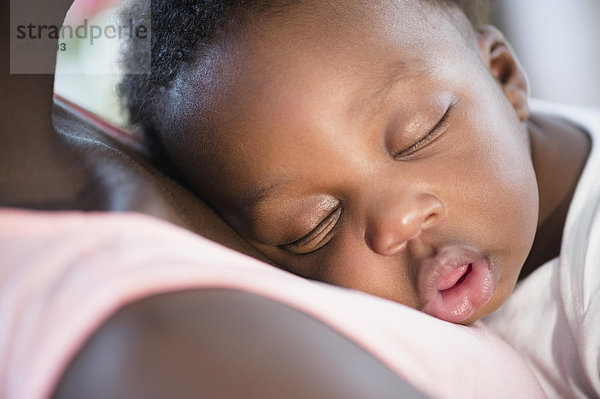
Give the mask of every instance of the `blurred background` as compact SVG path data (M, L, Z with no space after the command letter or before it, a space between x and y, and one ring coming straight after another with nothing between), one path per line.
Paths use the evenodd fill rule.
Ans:
M600 0L497 0L493 2L495 8L494 23L500 28L511 43L529 76L532 96L553 101L600 107Z
M492 22L500 28L512 44L529 76L532 97L566 103L600 107L600 8L600 0L494 0ZM122 126L126 126L126 115L120 107L115 86L119 80L119 70L115 67L119 51L118 42L98 40L92 47L74 39L69 45L69 52L59 52L55 90L60 95L82 106L108 120ZM91 23L105 26L115 20L115 15L126 0L76 0L67 17L67 22L74 26L86 19Z
M91 46L88 38L71 37L67 36L59 42L65 42L67 51L58 51L54 90L57 94L120 126L126 126L126 114L121 108L116 88L120 78L120 71L118 60L122 41L99 38ZM74 0L63 24L73 27L81 26L87 20L87 26L95 25L101 27L116 26L120 23L119 12L128 0Z

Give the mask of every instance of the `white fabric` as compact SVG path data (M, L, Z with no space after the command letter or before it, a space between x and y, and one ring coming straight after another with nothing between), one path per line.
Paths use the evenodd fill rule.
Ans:
M585 129L592 137L592 148L575 192L568 214L563 234L563 240L559 257L543 265L517 286L515 292L499 310L484 320L485 324L499 334L526 358L549 398L600 398L600 167L600 149L598 145L600 138L600 110L564 107L543 103L535 103L534 109L564 116Z

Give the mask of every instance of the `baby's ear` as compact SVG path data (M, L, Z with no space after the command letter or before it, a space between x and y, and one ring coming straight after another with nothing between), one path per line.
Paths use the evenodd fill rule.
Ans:
M530 114L528 99L529 99L529 94L527 77L514 52L510 45L498 29L489 25L480 28L477 32L477 39L481 56L485 64L491 72L493 76L501 87L505 95L515 110L520 120L524 121L528 119Z

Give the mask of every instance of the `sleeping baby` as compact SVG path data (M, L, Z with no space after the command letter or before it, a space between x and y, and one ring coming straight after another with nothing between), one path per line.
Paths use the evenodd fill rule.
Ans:
M533 367L549 397L596 397L600 395L598 359L600 344L600 257L599 248L600 157L592 146L595 135L600 134L600 113L534 103L531 113L526 76L503 34L491 26L478 26L473 1L423 0L368 1L358 0L228 0L152 2L152 74L126 76L120 86L132 122L140 126L159 163L166 165L245 239L278 266L301 276L370 293L420 310L448 322L470 324L505 306L485 320L504 338L532 359ZM127 63L136 63L136 49L129 49Z

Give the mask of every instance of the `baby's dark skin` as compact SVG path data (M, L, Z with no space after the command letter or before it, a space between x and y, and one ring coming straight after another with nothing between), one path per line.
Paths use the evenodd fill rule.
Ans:
M363 398L366 391L371 396L381 398L425 398L422 394L366 351L326 325L297 310L259 296L231 290L199 289L148 298L126 307L106 321L75 356L59 379L52 397L61 399L135 397L151 398L182 397L306 398L313 397L344 398ZM69 171L56 171L53 157L60 157L60 153L47 152L58 139L52 120L54 75L10 75L9 70L10 41L7 34L0 44L0 52L5 55L0 75L2 121L0 125L0 169L2 179L15 172L24 177L23 187L46 178L46 185L55 184L54 193L76 184L63 176L77 178L76 174ZM23 8L45 15L47 25L60 25L72 1L19 0ZM223 224L211 223L213 213L209 211L201 218L209 223L199 226L200 234L241 251L246 247L245 242ZM0 17L6 26L10 26L10 2L2 2ZM50 52L39 69L51 71L56 63L56 53ZM28 143L27 156L20 160L21 150L21 143ZM3 195L20 193L6 191Z
M466 325L494 311L508 298L521 273L528 274L543 261L558 255L566 211L589 150L588 136L574 126L549 117L529 115L527 79L504 36L491 26L474 32L461 12L421 6L420 2L408 1L400 8L386 2L373 7L358 1L331 2L288 8L283 13L257 19L246 27L243 34L206 49L206 57L180 76L176 84L172 103L183 110L182 118L164 138L169 154L192 185L227 222L273 262L302 276L360 290L401 303ZM419 270L440 257L484 264L486 291L460 315L441 316L430 308L430 279L441 286L440 278Z
M349 342L345 337L335 336L321 325L302 319L304 315L275 304L265 304L263 299L239 293L205 292L179 293L151 298L132 305L121 311L104 325L79 353L63 377L54 396L64 398L129 396L158 397L172 396L176 392L182 395L216 397L224 392L243 392L244 397L252 398L277 397L360 397L360 392L370 392L372 397L399 397L421 397L405 394L406 385L379 363L365 358L365 354L358 349L342 347ZM522 221L511 227L513 217L507 212L505 221L494 227L500 216L489 215L484 225L478 225L478 218L473 217L485 212L474 209L466 216L449 212L436 223L420 229L418 235L400 243L398 252L385 255L376 252L386 247L372 239L366 240L365 229L358 217L354 223L354 243L364 259L345 259L349 274L355 275L358 267L389 269L390 264L403 267L402 252L416 251L419 247L427 249L427 244L454 235L461 240L460 232L472 230L480 235L491 229L492 236L499 236L491 244L508 238L511 243L523 239L522 244L514 248L515 254L509 257L512 263L506 265L508 276L506 286L513 284L521 267L517 261L526 258L528 249L535 234L533 249L522 272L529 271L539 265L538 259L545 259L558 255L560 238L568 205L589 149L587 137L575 127L566 123L539 116L528 118L526 89L522 74L509 49L497 32L487 30L476 36L482 64L474 69L478 71L470 82L463 82L466 91L487 88L485 105L495 105L494 112L486 111L485 114L503 126L508 125L508 139L497 138L512 143L525 172L514 172L523 178L523 200ZM53 76L9 76L6 62L2 74L2 86L6 95L0 100L4 114L2 138L7 139L16 134L23 134L33 137L43 136L47 132L49 139L54 132L50 117ZM227 146L226 136L219 139L205 128L185 138L195 145L182 152L183 143L172 140L171 151L177 151L179 163L200 189L209 185L198 171L206 171L205 178L210 178L210 173L219 177L212 182L219 182L223 174L215 174L220 164L226 165L224 178L230 183L234 177L234 166L239 164L235 146ZM473 96L464 96L453 107L453 113L442 136L418 151L430 151L429 156L441 153L442 138L450 134L476 135L480 133L472 123L477 119L473 112L479 109ZM238 98L241 107L237 108L231 97L219 99L217 87L201 95L199 90L204 82L199 75L195 92L183 87L179 91L190 96L185 98L188 105L212 104L214 108L229 103L229 109L249 113L258 97ZM401 188L395 185L395 178L387 181L375 180L369 186L373 192L381 194L383 188L393 188L403 196L404 190L416 190L420 187L426 198L436 197L448 203L441 195L441 191L431 189L431 183L419 185L409 180L411 170L404 170L397 166L398 180L404 182ZM401 106L420 105L415 112L404 112L408 119L428 107L421 104L420 96L438 86L431 81L431 87L425 84L421 89L408 87L403 90L411 96L396 96ZM267 151L277 136L268 136L265 142L250 129L251 120L247 120L249 140L243 141L244 136L239 137L239 144L246 144L247 154ZM223 151L223 159L213 158L203 164L190 157L196 153L202 154L201 139ZM371 61L366 53L349 38L336 41L333 35L322 38L349 50L366 62ZM279 248L265 246L248 236L250 241L274 259L282 259L281 263L291 268L301 262L283 262L285 256L292 260L292 255L277 252ZM49 16L49 23L59 24L71 0L52 1L50 12L56 14L54 20ZM247 348L258 348L259 352L267 347L280 356L273 359L258 355L249 361L239 353L248 354ZM303 89L309 89L310 79L289 81L280 76L282 85L296 83L299 87L297 91L289 92L290 96L298 98ZM242 232L247 230L248 221L242 219L238 222L214 201L213 206ZM327 107L336 104L339 92L325 91L330 94L330 101L323 99L314 107L326 116ZM280 47L271 49L262 42L262 48L274 57L282 47L292 55L299 56L291 46L284 47L286 38L280 36ZM280 228L294 227L295 222L269 222L263 229L269 234ZM500 191L480 179L461 181L454 190L459 191L469 183ZM307 123L309 114L291 112L295 108L285 107L285 119L299 117ZM312 135L298 127L300 134L290 137L284 135L285 130L277 132L283 137L310 140ZM349 78L358 71L342 63L336 70ZM417 211L414 219L403 217L392 231L404 231L408 224L404 221L419 220ZM256 114L256 124L260 118L277 123L276 115L266 113L269 108L263 107L265 115ZM509 190L516 199L499 199L503 203L518 205L518 190ZM275 157L281 152L281 159L273 158L278 162L289 161L290 153L277 150L271 155ZM221 365L205 355L207 350L218 354L223 361ZM338 20L337 25L322 24L320 28L330 28L333 34L345 22ZM252 90L251 81L237 81L238 89ZM431 115L420 116L426 125L433 123L426 118L437 119L432 106ZM4 5L2 14L7 27L9 18L8 2ZM307 260L307 264L323 267L328 265L326 256L323 262ZM215 132L227 132L216 128L219 120L212 115L210 120ZM214 56L234 56L230 49L222 49ZM309 200L307 207L308 224L314 223ZM51 3L31 1L32 10ZM272 335L281 330L280 325L289 327L289 334ZM539 186L540 200L538 214L535 178ZM37 160L37 146L34 141L31 161ZM451 178L447 172L437 178L438 183ZM293 198L285 206L291 212L296 205ZM188 121L200 126L198 113ZM8 39L2 43L2 51L8 55ZM239 69L262 66L239 63ZM461 126L474 128L473 132L461 133ZM493 205L488 206L489 213L501 213ZM238 117L235 112L229 112L232 124ZM235 71L231 68L227 77L234 81ZM324 50L321 58L324 62L331 54ZM254 332L239 339L239 331ZM389 206L374 206L373 211L381 211ZM206 190L207 198L216 198L216 194ZM252 158L246 158L244 152L245 165L252 165ZM415 215L410 206L404 215ZM236 62L242 62L242 53L236 55ZM432 169L431 174L434 178L441 171ZM334 168L333 153L330 158L329 166ZM353 214L367 214L366 210L357 210ZM331 121L327 127L334 131L335 124ZM267 98L262 96L262 105L268 105ZM286 72L274 67L269 72ZM250 169L246 172L251 176L258 171ZM467 64L478 64L475 60L469 58ZM274 321L271 323L256 323L256 320ZM332 353L326 352L323 356L323 348L332 349ZM459 38L453 33L449 38L455 41ZM527 150L527 141L531 141L531 152ZM190 338L182 341L182 331ZM241 342L245 343L240 350L235 345ZM357 24L355 36L359 34L361 28ZM494 184L501 184L503 179L495 179ZM50 66L54 64L53 55L48 62ZM463 74L457 69L457 81ZM250 43L236 43L243 48ZM455 148L469 151L469 146ZM383 281L379 288L384 289L387 282ZM313 342L322 343L316 346L306 345ZM341 176L344 168L335 169ZM368 292L378 293L376 286ZM266 179L270 174L255 176ZM363 173L370 172L368 163ZM341 267L342 262L328 267ZM240 320L248 320L248 324L240 324ZM253 36L253 45L260 46ZM324 129L315 129L315 136ZM530 174L533 166L536 178ZM225 81L212 81L221 84L229 83ZM402 168L410 168L408 161ZM266 212L256 220L268 216ZM297 347L302 356L293 351ZM327 77L325 68L320 73ZM486 143L482 140L478 141L479 146ZM424 153L421 162L427 162ZM350 275L348 282L356 281ZM345 148L350 144L338 143ZM354 131L364 131L357 126ZM487 139L495 133L487 133ZM369 261L377 261L370 267ZM409 278L405 285L412 284ZM351 369L345 364L354 364ZM232 355L224 358L223 353ZM373 136L377 129L373 126ZM506 148L507 153L514 148ZM398 285L394 290L402 290ZM169 365L166 373L164 365ZM444 36L443 30L438 36ZM312 45L320 44L316 40Z

